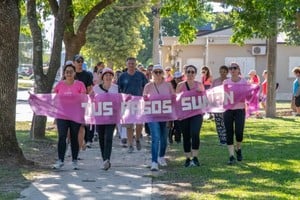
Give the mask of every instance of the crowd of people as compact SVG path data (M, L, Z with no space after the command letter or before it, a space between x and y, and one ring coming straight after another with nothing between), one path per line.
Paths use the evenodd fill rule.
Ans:
M188 91L204 92L211 88L225 84L229 85L250 84L260 84L259 78L254 70L249 73L250 79L248 80L242 77L240 68L237 63L231 63L229 67L224 65L219 68L219 77L214 79L208 66L201 67L201 80L196 80L198 69L193 65L185 65L182 71L175 71L173 74L173 69L169 67L164 68L160 65L149 65L146 69L142 64L138 65L136 58L132 57L127 58L126 63L126 69L122 71L113 71L113 69L106 67L104 62L98 62L94 68L93 73L83 70L82 66L84 61L83 55L75 55L73 61L67 61L63 69L63 79L54 87L54 92L58 94L82 94L99 95L107 93L123 93L142 97L146 100L152 95L167 94L171 95ZM123 147L128 148L128 153L142 150L142 145L141 141L143 129L151 139L151 171L155 171L159 170L159 166L167 166L167 161L165 158L168 142L172 144L174 140L178 143L182 143L184 152L186 159L183 165L186 167L200 166L198 155L200 144L200 132L204 118L202 113L182 120L149 122L144 124L116 124L94 125L80 124L70 120L60 119L56 119L58 134L58 160L53 166L54 169L60 169L64 164L68 143L70 143L73 169L78 169L79 152L91 147L91 143L98 137L102 160L102 170L108 170L111 166L110 156L111 157L113 138L114 132L117 132ZM223 113L208 113L216 122L216 131L218 135L220 145L227 145L229 154L228 164L233 164L237 161L242 161L242 145L245 120L246 105L245 102L237 102L231 109L227 110ZM262 107L266 108L267 81L266 70L263 74L264 79L262 86ZM300 70L296 72L294 74L300 74ZM230 78L227 77L229 72Z

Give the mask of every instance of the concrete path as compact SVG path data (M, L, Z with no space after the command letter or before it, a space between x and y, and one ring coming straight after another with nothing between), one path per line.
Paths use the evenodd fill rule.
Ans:
M39 175L31 185L21 193L21 200L39 200L54 199L52 200L68 199L77 200L75 199L94 200L98 199L105 200L150 200L152 195L152 176L159 172L151 172L147 166L150 162L149 143L142 141L143 148L140 152L135 150L132 154L127 153L127 148L123 148L119 143L119 139L115 138L114 139L111 161L112 167L107 171L101 170L102 162L98 142L94 142L92 148L82 151L79 156L83 159L79 161L79 170L73 170L71 166L71 157L66 158L64 167L59 170L51 170L49 174Z

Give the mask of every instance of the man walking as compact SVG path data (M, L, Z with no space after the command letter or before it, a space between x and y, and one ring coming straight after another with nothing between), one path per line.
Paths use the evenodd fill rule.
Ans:
M127 71L121 74L121 75L118 80L119 92L121 93L130 94L136 96L142 96L144 87L148 81L143 73L137 70L136 67L136 58L132 57L128 57L126 61ZM134 124L126 124L127 131L128 145L128 152L131 153L134 151L133 144L133 140ZM136 146L137 150L141 150L141 146L140 139L142 132L143 124L136 124L136 137L135 135L136 142Z

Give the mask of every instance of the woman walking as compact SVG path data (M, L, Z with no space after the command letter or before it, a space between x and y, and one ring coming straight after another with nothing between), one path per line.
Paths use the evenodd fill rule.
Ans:
M150 131L152 141L151 146L151 152L152 158L151 171L156 171L160 168L158 168L158 164L161 166L167 166L167 164L165 158L165 154L167 146L167 135L168 137L167 130L166 121L162 121L164 122L148 122L148 124ZM174 90L169 82L165 82L164 77L164 71L161 65L155 65L153 68L152 72L152 76L153 80L147 84L146 84L143 92L143 96L146 98L149 96L163 94L163 95L174 94Z
M181 130L183 134L183 146L186 159L184 166L187 167L196 166L200 166L198 158L198 152L200 145L200 131L202 124L203 120L203 116L204 115L200 114L182 120L180 123L181 125ZM188 65L185 69L186 81L183 81L178 84L176 89L176 93L178 93L191 90L192 91L203 91L205 90L204 86L201 82L195 81L195 77L197 72L197 68L196 67L192 65Z
M226 145L226 131L224 123L223 114L224 113L214 113L214 116L216 128L218 134L219 140L220 145ZM212 88L223 84L223 81L227 79L228 71L228 67L224 65L222 65L221 67L220 65L219 71L220 77L216 79L213 80L212 84Z
M104 124L102 125L98 125L97 124L96 129L98 133L100 149L101 150L101 154L103 161L103 165L102 169L104 170L108 170L111 166L110 159L112 150L112 146L113 134L116 124ZM113 83L114 72L109 68L104 68L100 76L100 84L94 86L93 89L93 93L96 94L114 93L118 93L118 87L117 85Z
M224 114L224 122L226 130L227 144L228 149L229 153L229 159L228 164L234 164L236 159L235 158L234 154L236 151L236 157L238 161L242 161L243 158L242 155L241 145L243 140L243 136L245 121L245 101L241 102L236 102L234 106L230 109L225 111ZM224 85L243 85L248 84L247 80L246 79L241 77L240 74L240 68L238 64L236 63L231 63L230 68L229 66L229 71L231 75L231 78L224 81ZM234 137L235 135L236 143L236 148L234 145Z
M72 160L72 165L74 170L78 169L78 165L77 162L79 149L78 136L78 132L81 124L70 120L60 119L56 119L57 126L59 138L58 139L58 160L53 166L54 169L60 169L64 164L64 160L66 149L66 140L69 129L70 135L71 144ZM64 78L55 86L54 91L55 93L64 95L77 94L85 94L86 90L85 85L80 81L75 80L75 68L72 63L72 61L67 61L65 67L64 65L63 74Z

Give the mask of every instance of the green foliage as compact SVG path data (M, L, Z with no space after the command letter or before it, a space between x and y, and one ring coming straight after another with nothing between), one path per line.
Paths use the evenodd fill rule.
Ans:
M180 35L178 40L182 43L189 43L193 41L196 37L197 29L194 27L200 26L204 24L209 20L211 16L208 11L211 10L211 7L201 1L193 0L180 1L170 0L166 0L162 2L161 15L162 17L179 16L179 17L182 21L178 24ZM176 21L176 19L173 20Z
M289 43L294 44L300 44L300 31L295 22L297 9L299 9L299 0L267 0L269 1L259 0L246 1L236 0L227 0L225 5L233 7L230 17L233 21L233 26L234 34L232 38L232 42L243 44L244 40L250 38L270 38L276 35L280 32L285 32L289 38ZM195 24L192 21L202 15L207 15L207 10L203 1L193 0L180 1L172 0L164 0L162 11L163 16L170 16L174 13L178 13L180 15L187 16L186 20L183 23L180 33L180 41L187 43L192 41L195 37L193 33ZM229 19L230 24L232 23Z
M137 0L129 0L125 2L123 1L118 3L108 9L105 10L101 16L97 17L94 21L89 27L86 46L85 47L85 51L90 55L88 56L92 58L97 61L100 59L108 63L113 63L115 69L121 69L124 65L125 61L128 56L137 56L140 49L144 48L143 42L140 36L140 25L148 25L147 19L144 13L145 11L149 10L149 4L145 4L143 0L135 1Z

